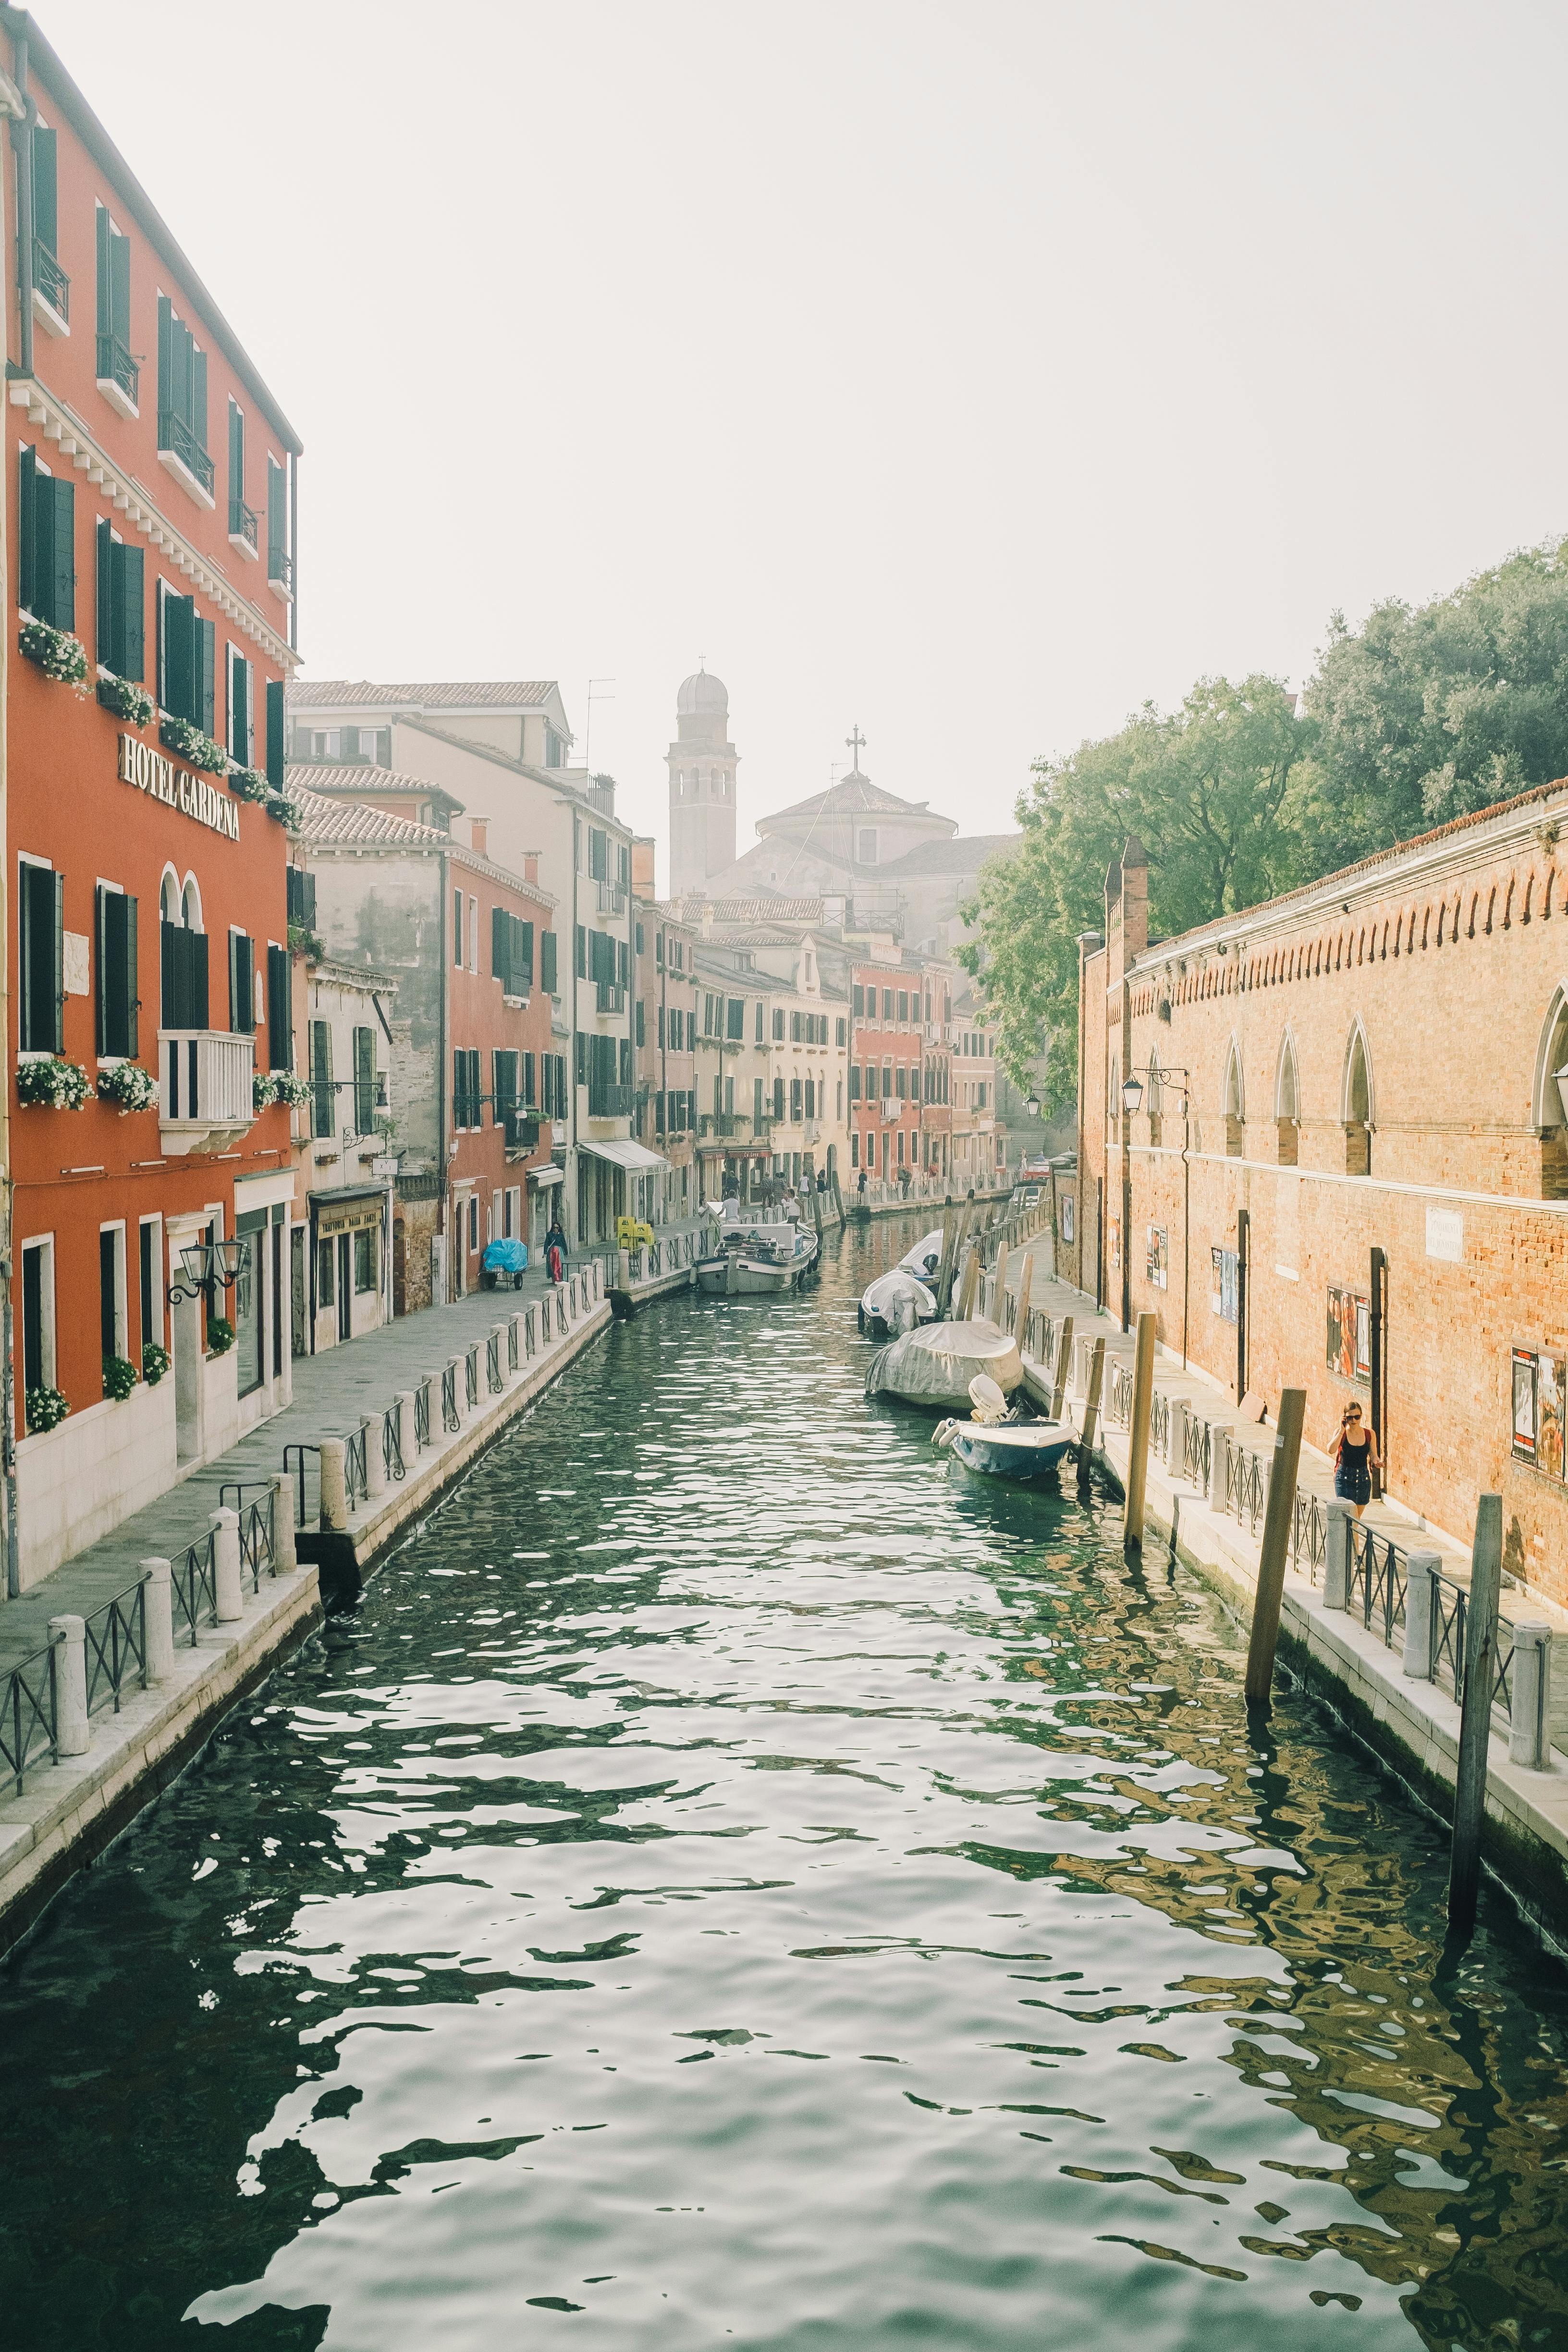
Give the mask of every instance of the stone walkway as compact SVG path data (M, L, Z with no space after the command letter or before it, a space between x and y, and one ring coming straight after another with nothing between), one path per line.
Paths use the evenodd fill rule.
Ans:
M348 1435L367 1416L381 1414L396 1396L488 1335L492 1325L542 1296L548 1286L542 1269L529 1268L521 1289L481 1290L450 1305L396 1318L380 1329L318 1355L294 1360L291 1404L257 1426L228 1451L201 1467L14 1601L0 1604L0 1668L7 1668L44 1645L49 1619L63 1612L88 1615L138 1581L141 1561L150 1556L174 1557L205 1534L223 1486L239 1481L255 1487L283 1470L285 1446L298 1443L318 1444L322 1435ZM696 1220L658 1229L661 1239L696 1228ZM614 1252L589 1253L613 1264ZM574 1255L568 1271L580 1269L584 1260Z

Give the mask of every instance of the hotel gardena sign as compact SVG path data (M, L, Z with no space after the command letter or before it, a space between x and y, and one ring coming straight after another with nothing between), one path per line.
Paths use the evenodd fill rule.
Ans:
M239 840L238 803L231 795L181 767L134 736L123 730L119 737L119 779L166 803L232 840Z

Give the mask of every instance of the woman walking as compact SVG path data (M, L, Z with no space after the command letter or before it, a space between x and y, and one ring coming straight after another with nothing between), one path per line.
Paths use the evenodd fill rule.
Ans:
M1371 1473L1382 1469L1374 1431L1363 1425L1361 1404L1353 1401L1345 1406L1333 1457L1335 1496L1352 1504L1358 1521L1372 1498Z

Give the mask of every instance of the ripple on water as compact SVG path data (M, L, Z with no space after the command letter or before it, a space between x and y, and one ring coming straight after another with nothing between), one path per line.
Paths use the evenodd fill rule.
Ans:
M993 1488L933 1455L923 1422L863 1402L854 1295L908 1240L885 1229L832 1243L817 1294L783 1306L672 1305L614 1328L113 1853L73 1889L10 1970L0 2298L33 2346L160 2347L223 2329L237 2345L458 2352L554 2341L659 2351L942 2347L1392 2346L1565 2342L1563 1981L1506 1918L1494 1917L1458 1976L1436 1981L1443 1854L1431 1829L1302 1702L1280 1706L1268 1748L1247 1740L1235 1627L1185 1572L1128 1569L1101 1502Z

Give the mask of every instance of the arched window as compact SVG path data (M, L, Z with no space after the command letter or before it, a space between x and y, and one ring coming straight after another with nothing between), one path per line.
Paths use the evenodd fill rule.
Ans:
M160 908L161 919L164 923L179 924L182 919L182 904L179 879L174 868L170 866L164 869L160 894Z
M1296 1165L1299 1158L1300 1088L1296 1051L1291 1032L1288 1028L1282 1036L1276 1077L1275 1106L1278 1132L1278 1158L1280 1165Z
M1568 982L1558 985L1550 1002L1538 1043L1532 1087L1531 1123L1541 1129L1568 1127L1568 1101L1563 1087L1568 1084ZM1558 1072L1564 1073L1563 1085L1559 1084Z
M1342 1091L1342 1114L1346 1139L1346 1171L1352 1175L1369 1175L1373 1100L1369 1054L1364 1032L1358 1018L1352 1028L1346 1050Z
M165 873L161 891L161 1026L167 1031L200 1031L209 1027L208 943L203 929L200 892L194 874L188 874L181 889L171 869ZM180 1047L172 1038L168 1049L171 1060L166 1093L172 1117L177 1117L182 1080L178 1061ZM194 1066L184 1076L187 1087L195 1087Z
M1235 1037L1230 1042L1226 1068L1225 1089L1226 1147L1228 1156L1241 1156L1244 1149L1245 1109L1241 1060Z
M192 873L186 877L182 896L182 909L184 927L189 930L199 932L204 929L199 886Z

